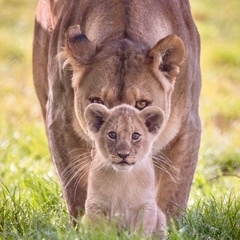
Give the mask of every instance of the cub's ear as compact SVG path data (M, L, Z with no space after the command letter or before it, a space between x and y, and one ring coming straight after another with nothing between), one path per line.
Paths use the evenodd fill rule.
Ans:
M185 53L184 43L183 42L180 38L173 34L171 34L161 40L150 50L149 54L150 60L151 60L153 65L153 69L155 72L161 70L164 75L166 78L170 80L170 82L173 82L180 71L180 67L183 62Z
M80 27L79 25L75 25L68 28L66 39L65 48L68 54L71 57L76 61L81 64L88 64L90 59L95 56L96 52L96 45L88 39L86 35L81 33Z
M108 115L108 111L110 111L103 105L95 103L88 105L86 109L85 110L84 116L86 121L88 125L88 128L90 132L95 133L99 132L99 131L101 127L105 121Z
M164 121L164 113L159 107L153 106L152 106L144 108L140 113L140 116L144 119L145 123L145 124L147 128L150 133L155 135L159 133L162 125Z

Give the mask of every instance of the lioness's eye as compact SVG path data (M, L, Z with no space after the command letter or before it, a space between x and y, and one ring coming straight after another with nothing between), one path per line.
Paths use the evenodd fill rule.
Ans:
M116 140L117 136L117 134L116 133L112 131L113 132L109 132L108 135L109 139L112 140Z
M141 136L142 135L136 132L132 134L132 140L136 141L140 140Z
M91 102L94 103L103 104L104 105L103 101L99 98L98 98L91 99Z
M135 107L140 110L141 110L148 106L149 104L147 101L143 100L142 101L138 101L136 102L136 106Z

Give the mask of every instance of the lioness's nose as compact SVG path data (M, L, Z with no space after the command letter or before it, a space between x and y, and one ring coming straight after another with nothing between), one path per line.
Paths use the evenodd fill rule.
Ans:
M128 152L123 153L121 152L117 152L117 155L124 160L125 159L130 155Z

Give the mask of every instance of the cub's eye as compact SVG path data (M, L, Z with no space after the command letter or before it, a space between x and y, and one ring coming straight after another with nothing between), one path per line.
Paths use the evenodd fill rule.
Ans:
M140 134L136 132L132 134L132 140L137 141L139 141L141 137L141 134Z
M137 101L135 107L140 110L141 110L148 106L149 104L149 102L144 100L140 100L142 101Z
M116 140L117 138L117 134L116 133L112 131L113 132L109 132L108 135L109 139L112 140Z
M91 99L92 104L93 103L96 103L104 105L104 102L99 98L95 98Z

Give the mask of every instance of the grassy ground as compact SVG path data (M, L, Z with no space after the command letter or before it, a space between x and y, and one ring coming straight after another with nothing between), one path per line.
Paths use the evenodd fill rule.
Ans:
M0 164L0 239L141 239L136 236L130 237L125 231L118 236L114 230L105 235L103 230L96 232L89 232L81 228L74 230L69 223L65 205L55 173L50 158L38 102L36 98L32 82L31 67L31 51L34 13L37 1L25 0L0 0ZM240 184L240 88L240 30L239 26L240 18L239 12L240 4L239 0L231 0L227 2L218 0L191 0L193 13L202 38L202 62L203 84L201 100L201 114L203 122L203 131L199 162L194 181L187 213L181 221L171 223L168 238L173 239L240 239L240 197L238 193Z

